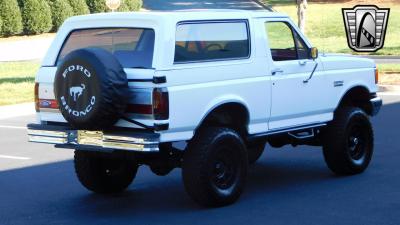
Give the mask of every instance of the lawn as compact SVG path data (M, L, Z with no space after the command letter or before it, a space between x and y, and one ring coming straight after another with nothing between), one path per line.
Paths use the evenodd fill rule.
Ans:
M20 103L33 101L34 77L40 65L39 61L28 61L26 62L0 62L0 105L4 105Z
M319 48L321 52L355 53L348 47L345 34L345 30L342 15L342 8L351 8L357 3L317 3L309 2L307 10L306 31L306 35L310 40L313 45ZM387 33L385 43L385 47L377 52L370 54L383 55L400 55L400 3L385 3L383 4L378 4L379 7L387 7L391 8ZM297 10L293 0L264 0L264 2L270 2L274 9L279 12L283 12L287 14L297 23Z

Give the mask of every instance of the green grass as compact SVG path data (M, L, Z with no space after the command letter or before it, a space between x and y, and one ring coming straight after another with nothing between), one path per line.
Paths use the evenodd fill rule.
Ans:
M28 61L26 62L0 62L0 105L4 105L20 103L33 101L34 77L37 71L40 66L39 62L35 61Z
M385 72L396 72L400 73L400 64L379 64L378 66L377 64L377 69L378 67L379 71L384 73Z
M319 48L321 52L354 53L348 46L345 31L341 8L349 8L353 6L353 4L341 3L309 3L307 8L306 29L306 35L314 46ZM382 55L400 55L400 3L390 3L388 4L379 4L379 7L387 7L391 8L389 21L384 48L375 53L371 53L369 54ZM275 0L265 0L266 3L271 2L271 4L275 10L288 14L296 24L297 22L297 10L294 1L285 0L281 1Z

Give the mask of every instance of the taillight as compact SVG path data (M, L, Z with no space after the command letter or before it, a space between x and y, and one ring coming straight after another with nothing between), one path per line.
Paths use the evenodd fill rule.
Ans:
M168 92L166 88L155 88L153 91L153 107L154 119L159 120L167 120L169 117L169 97Z
M39 109L59 109L59 107L57 101L54 99L39 99Z
M35 108L36 112L39 112L40 107L39 104L39 83L35 83L34 90L34 96Z
M379 72L378 68L375 68L375 83L378 84L379 82Z

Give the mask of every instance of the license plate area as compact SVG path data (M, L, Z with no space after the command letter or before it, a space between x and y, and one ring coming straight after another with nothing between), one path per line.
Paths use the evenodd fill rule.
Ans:
M102 146L103 142L103 137L104 135L102 131L92 131L82 130L78 130L77 133L77 140L78 144L85 145Z

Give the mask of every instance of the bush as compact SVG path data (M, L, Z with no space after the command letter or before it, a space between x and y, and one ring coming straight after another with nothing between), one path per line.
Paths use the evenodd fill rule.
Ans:
M85 0L69 0L69 3L73 10L75 16L76 15L80 15L87 14L89 13L89 9L87 5Z
M121 0L121 6L116 10L121 12L126 11L137 11L141 9L142 5L142 0ZM106 0L86 0L90 11L92 13L108 12L110 11L106 5Z
M139 11L141 9L142 5L142 0L120 0L122 1L121 5L118 9L118 11L122 12L127 11Z
M86 2L89 8L91 14L92 13L97 13L106 12L107 10L106 3L105 5L106 0L86 0Z
M26 34L38 34L51 31L52 25L52 21L50 7L46 1L42 0L25 0L23 4L22 15L23 20L24 30Z
M0 16L0 38L2 35L2 20Z
M18 34L22 32L22 19L20 10L18 5L17 0L0 0L0 16L2 21L2 25L0 30L2 31L0 34L7 36Z
M51 9L52 15L52 17L53 31L57 31L58 29L66 19L74 15L74 13L72 8L67 0L51 0L49 3Z

